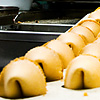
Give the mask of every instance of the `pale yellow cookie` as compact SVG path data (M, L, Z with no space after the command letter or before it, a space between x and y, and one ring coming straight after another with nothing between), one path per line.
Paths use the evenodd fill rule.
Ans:
M60 35L57 39L58 40L59 40L67 44L68 45L69 45L70 49L71 47L74 53L76 57L77 56L78 56L81 49L85 46L85 42L84 41L81 37L80 35L79 37L79 35L72 32L67 32L65 33Z
M49 48L50 48L56 52L56 54L57 52L62 61L64 68L64 69L68 67L67 66L71 60L75 57L73 52L71 48L67 45L59 40L52 40L48 42L44 45L47 46Z
M93 32L95 37L97 36L100 31L100 24L95 20L91 18L86 18L88 19L83 20L77 24L80 25L87 27Z
M73 32L82 36L86 39L88 43L90 43L94 41L95 39L95 37L92 31L88 28L84 26L79 25L72 27L69 31L69 32Z
M97 8L97 9L89 14L88 18L92 18L95 19L99 24L100 22L100 8Z
M95 88L100 87L100 61L95 57L88 55L81 55L72 60L68 66L67 70L66 71L64 83L64 87L66 88L73 89L82 89L87 88L85 89L90 88Z
M18 58L12 61L7 65L5 67L1 73L0 76L0 96L3 97L12 98L29 97L34 96L41 95L46 93L46 80L43 72L41 68L35 63L34 62L27 59L22 58Z
M83 54L87 54L95 56L99 58L100 60L100 43L91 43L89 44L84 47L80 53Z
M43 67L43 70L47 79L47 80L51 81L52 80L57 80L62 78L63 76L63 65L61 60L57 53L55 51L48 48L44 46L39 46L41 47L36 47L28 51L25 55L26 59L27 58L35 61L42 66L40 67Z

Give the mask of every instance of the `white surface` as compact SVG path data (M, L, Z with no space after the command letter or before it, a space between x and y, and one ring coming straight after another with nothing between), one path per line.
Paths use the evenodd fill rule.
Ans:
M47 93L44 95L33 97L21 99L12 99L15 100L100 100L100 88L89 89L77 90L73 90L62 87L64 86L64 81L62 80L58 80L60 81L47 82ZM9 99L8 99L0 98L0 100L11 100ZM88 96L84 96L84 93L87 92ZM64 71L64 77L65 75L65 69Z
M91 89L85 90L73 90L61 87L64 85L62 80L59 81L52 82L48 82L47 85L47 91L48 89L47 94L35 97L28 98L24 99L15 99L18 100L100 100L99 96L100 98L100 88ZM84 92L87 92L88 96L84 96ZM0 100L9 100L11 99L6 99L0 98ZM14 98L13 100L15 100Z
M30 10L31 5L33 0L0 0L0 6L15 6L20 8L20 10Z

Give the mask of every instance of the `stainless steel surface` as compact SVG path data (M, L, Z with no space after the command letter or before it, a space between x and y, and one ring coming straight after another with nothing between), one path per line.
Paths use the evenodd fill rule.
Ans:
M16 28L15 29L15 30L26 31L40 32L61 32L59 33L64 32L73 26L72 24L29 24L25 23L27 24L24 23L22 24L18 24Z
M0 16L8 15L15 14L17 15L19 11L19 8L18 7L10 6L0 6Z
M9 25L14 24L13 18L14 19L16 15L17 14L12 14L10 15L6 15L0 16L0 26L5 25Z
M56 39L60 34L64 34L63 33L51 32L38 32L22 31L8 31L0 30L0 71L1 71L3 67L11 61L11 60L16 58L17 57L24 56L25 53L32 48L37 47L35 46L40 46L49 41L53 39Z

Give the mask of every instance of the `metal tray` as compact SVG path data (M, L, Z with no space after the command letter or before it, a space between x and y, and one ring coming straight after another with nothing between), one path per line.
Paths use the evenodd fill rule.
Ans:
M16 58L17 57L24 56L25 53L29 50L34 47L39 46L43 44L48 41L49 41L58 37L61 33L49 32L38 32L22 31L2 31L1 29L0 34L0 72L4 66L9 63L9 61Z
M24 31L29 31L42 32L64 32L73 26L72 24L32 24L25 23L21 24L17 24L15 28L16 32L17 30Z
M9 25L14 24L13 18L14 19L16 15L17 14L14 14L10 15L6 15L0 16L0 26L4 25L8 25L11 24Z

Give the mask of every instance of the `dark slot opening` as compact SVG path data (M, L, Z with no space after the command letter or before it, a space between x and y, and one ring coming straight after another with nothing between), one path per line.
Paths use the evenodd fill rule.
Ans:
M69 45L70 49L72 47L70 43Z
M44 64L40 63L39 64L43 71L44 71L43 65Z
M85 89L84 84L84 73L85 72L81 71L82 79L82 89Z
M20 93L20 98L23 98L24 97L21 85L19 82L19 81L16 80L16 82L18 86Z
M44 74L46 77L45 73L43 66L43 64L42 63L38 63L42 69L44 73ZM50 82L47 78L45 79L47 80L45 81Z
M68 44L69 47L73 49L73 48L72 44Z

